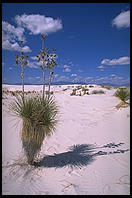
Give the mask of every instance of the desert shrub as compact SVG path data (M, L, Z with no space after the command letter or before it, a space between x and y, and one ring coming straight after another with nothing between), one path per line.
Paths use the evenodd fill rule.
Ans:
M125 102L130 98L130 94L128 90L125 88L119 88L115 93L114 95L120 99L121 101Z
M9 90L3 90L3 94L9 95L8 94L10 93Z
M110 90L112 88L109 86L100 85L102 86L100 87Z
M82 90L84 95L89 93L88 92L89 89L85 87L82 87Z
M93 85L89 85L89 88L93 88L94 86Z
M56 117L58 112L58 108L53 98L51 97L45 97L44 99L39 96L40 97L28 97L23 100L22 96L16 97L16 100L12 103L10 104L9 108L12 114L17 116L21 118L22 118L23 124L21 136L22 144L25 153L29 164L33 164L33 162L37 154L40 150L44 139L46 136L50 136L55 129L57 122L57 121Z
M82 85L80 85L75 88L78 90L82 88Z
M85 87L82 87L82 91L88 91L89 89Z
M62 90L64 91L69 90L67 89L69 88L65 88L65 89Z
M10 92L12 96L16 96L16 92L14 91L12 91Z
M71 96L76 95L76 89L73 89L71 95L70 93Z
M106 93L102 90L94 90L93 89L92 94L103 94Z
M82 96L81 91L79 92L79 96Z

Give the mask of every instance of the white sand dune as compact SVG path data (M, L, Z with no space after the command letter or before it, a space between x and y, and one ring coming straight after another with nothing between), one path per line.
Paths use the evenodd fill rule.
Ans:
M54 92L54 96L59 106L59 121L55 132L51 137L44 140L39 156L41 160L39 167L28 166L25 164L21 165L25 160L22 149L20 137L21 131L21 120L10 115L7 109L9 103L14 100L14 96L6 95L3 100L2 111L2 184L2 194L5 195L83 195L130 195L130 111L130 107L122 108L118 110L114 107L121 101L112 95L116 92L115 88L108 90L95 84L93 88L89 88L90 95L78 96L70 96L74 85L70 85L69 89L63 91L63 89L67 88L67 85L62 85L60 86L52 86L51 88ZM42 90L42 86L31 86L25 85L25 91L34 90L39 92ZM3 89L13 90L21 90L21 86L9 85L3 85ZM101 89L105 91L105 94L91 94L94 89ZM8 166L13 163L17 163L13 166Z

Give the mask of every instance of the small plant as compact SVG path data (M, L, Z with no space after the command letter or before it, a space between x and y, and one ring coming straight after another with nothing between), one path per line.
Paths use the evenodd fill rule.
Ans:
M45 97L44 99L41 97L34 97L28 98L30 97L25 97L25 101L24 102L22 96L16 97L16 100L12 103L10 104L9 108L13 114L21 118L22 118L23 124L21 136L22 144L25 153L27 158L28 164L33 164L35 158L37 154L40 150L44 139L46 136L50 136L55 129L57 122L56 115L57 117L58 108L53 98L51 97Z
M62 90L64 91L69 90L67 89L69 88L65 88L65 89Z
M82 88L82 85L80 85L76 87L77 89L78 90Z
M129 105L128 101L127 103L126 101L130 98L130 94L128 90L125 88L119 88L115 93L114 95L120 99L122 101L115 107L118 108L123 107L124 105L124 107Z
M110 90L112 88L109 86L100 85L102 86L100 87Z
M87 94L89 89L85 87L82 87L83 95Z
M93 89L92 94L103 94L106 93L102 90L94 90Z
M93 85L89 85L89 88L93 88L94 86Z
M14 96L16 96L16 92L11 91L11 95Z
M71 95L70 93L71 96L76 95L76 89L73 89Z

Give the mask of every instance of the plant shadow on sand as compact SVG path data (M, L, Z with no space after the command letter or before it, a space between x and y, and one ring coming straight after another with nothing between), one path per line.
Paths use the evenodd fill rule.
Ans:
M75 167L80 167L85 166L90 164L95 160L97 156L104 155L114 154L119 153L123 153L127 151L129 151L129 149L124 150L118 149L114 150L116 151L108 152L99 150L97 153L96 149L105 148L115 148L120 146L125 143L113 144L115 143L111 143L100 147L96 147L95 145L89 144L73 145L75 146L70 147L69 151L62 153L51 155L46 156L42 158L39 162L35 162L34 165L37 167L45 167L49 168L51 167L60 168L68 166L72 168Z
M29 165L21 160L21 159L18 160L20 161L13 164L5 166L5 168L9 168L11 170L9 170L11 178L9 179L15 178L16 180L21 176L23 175L23 178L29 178L33 176L35 175L33 174L40 176L39 171L43 169L44 168L60 168L67 167L72 169L75 168L80 168L84 166L91 165L93 161L95 161L97 157L102 155L106 156L112 154L120 154L129 151L129 149L124 150L122 149L118 149L123 143L116 144L115 143L111 143L98 147L92 144L79 144L71 146L67 152L65 152L57 154L44 156L43 158L37 160L33 165ZM31 175L30 176L30 177L27 176ZM107 147L107 152L106 150ZM112 148L112 152L111 150Z

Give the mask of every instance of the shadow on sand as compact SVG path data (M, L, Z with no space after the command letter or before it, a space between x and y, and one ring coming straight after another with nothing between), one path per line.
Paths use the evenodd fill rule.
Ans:
M76 167L80 167L85 166L90 164L94 161L97 156L104 155L114 154L119 153L123 153L129 150L130 149L124 150L118 149L114 151L110 152L107 152L99 150L98 153L96 149L105 148L113 148L121 146L121 144L125 144L124 143L114 144L115 143L111 143L100 147L95 147L95 145L89 144L73 145L75 146L70 147L69 151L62 153L46 156L42 158L39 162L35 162L34 165L37 167L50 167L61 168L67 166L72 167L70 168Z

